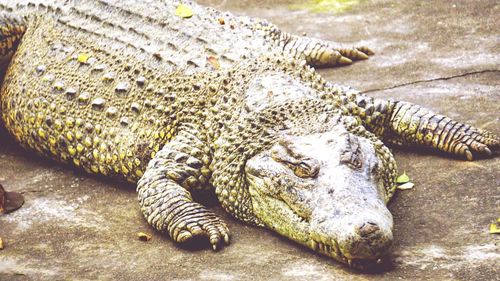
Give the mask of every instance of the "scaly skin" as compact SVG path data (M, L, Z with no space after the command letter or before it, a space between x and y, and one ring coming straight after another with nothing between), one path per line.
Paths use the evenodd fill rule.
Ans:
M345 106L350 114L358 117L368 129L374 133L385 142L400 146L414 146L429 147L444 152L464 157L471 161L477 156L493 156L493 150L499 149L500 143L499 139L489 131L478 129L466 124L461 123L411 103L391 100L374 99L348 87L336 85L330 85L328 94L323 95L322 98L331 100L335 103Z
M324 67L350 64L352 61L365 59L374 52L364 46L346 47L334 42L288 34L265 20L238 16L204 7L190 1L161 1L145 3L133 0L119 1L84 0L80 1L33 1L34 5L20 0L0 1L0 10L15 11L19 15L42 14L52 17L72 28L100 40L107 37L114 44L135 48L164 60L163 67L172 71L180 69L188 73L214 68L207 58L216 57L221 68L229 68L241 60L254 58L273 52L278 52L304 58L313 66ZM175 9L181 2L188 5L192 8L194 15L188 19L181 18L175 15Z
M203 206L193 201L190 191L213 187L224 209L241 220L270 228L287 237L342 262L355 265L376 260L387 252L392 240L392 218L385 205L394 193L396 170L395 158L377 137L391 143L425 145L467 156L477 153L489 154L500 142L492 135L434 114L415 105L394 101L374 100L348 88L328 83L293 52L294 46L322 46L325 42L279 34L271 25L249 27L251 37L259 38L257 30L263 32L262 38L281 37L264 42L288 42L274 52L271 47L257 50L270 53L266 56L231 62L219 53L224 70L210 72L209 67L173 61L165 58L166 53L147 50L146 40L133 42L130 38L118 36L125 30L163 46L171 46L155 33L145 34L131 27L103 24L102 14L85 17L84 4L73 7L51 3L45 15L29 15L35 8L28 6L18 9L29 16L22 22L9 14L2 18L2 40L11 44L2 45L1 53L5 59L15 51L0 91L2 119L9 132L24 146L62 162L74 165L88 172L127 180L136 183L140 206L147 220L154 228L167 233L177 242L184 242L196 236L207 236L214 249L229 241L229 230L224 222ZM140 14L126 13L119 7L107 7L156 26L157 20ZM308 62L319 64L326 63L324 52L310 52ZM199 53L188 51L182 59L200 57ZM162 28L171 30L179 19L169 18L173 20ZM116 31L98 35L107 28ZM219 12L207 10L211 16Z

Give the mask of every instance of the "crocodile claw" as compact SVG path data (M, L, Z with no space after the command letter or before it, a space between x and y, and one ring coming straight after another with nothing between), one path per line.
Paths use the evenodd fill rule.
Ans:
M319 59L311 63L314 65L321 67L349 65L358 60L364 60L369 58L369 56L375 53L367 47L363 46L361 47L344 48L342 47L334 47L331 51L330 56L323 56Z
M360 60L368 59L368 54L359 50L356 48L334 48L326 51L319 56L314 58L310 57L306 57L306 60L312 65L316 67L321 67L342 66L349 65L353 63L353 61ZM371 51L367 52L373 54Z
M375 54L369 47L365 46L359 46L361 47L356 47L357 50L367 55L368 56L374 55Z
M352 60L346 57L342 56L341 56L338 61L339 64L343 65L347 65L352 63Z
M348 65L355 61L368 59L368 58L375 53L369 48L365 46L353 47L344 47L339 45L332 41L317 40L309 38L301 38L299 43L293 44L295 46L306 46L305 49L298 49L298 47L291 48L294 52L303 54L307 62L314 67L331 67Z
M494 152L498 151L500 147L500 139L489 131L471 128L455 139L457 143L454 150L455 153L461 155L465 156L467 160L472 161L478 156L482 156L489 157L493 156Z
M207 237L214 251L219 250L225 244L229 244L229 238L230 234L227 225L219 218L214 214L207 211L204 215L191 219L188 218L189 222L179 229L173 233L173 237L175 241L183 243L188 241L196 237Z
M360 60L364 60L370 58L368 57L375 54L372 50L365 46L360 46L362 47L344 48L339 48L338 51L343 57L347 58L352 61Z

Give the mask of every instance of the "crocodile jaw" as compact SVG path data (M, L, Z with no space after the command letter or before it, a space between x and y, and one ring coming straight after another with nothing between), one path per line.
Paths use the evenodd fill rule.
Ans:
M319 173L309 178L298 178L288 166L273 158L273 150L280 144L251 158L246 165L246 178L255 216L267 227L283 235L320 253L352 266L364 263L374 263L387 252L392 243L393 218L385 204L384 188L379 180L381 167L375 168L378 164L376 151L367 139L350 135L341 128L337 128L331 132L288 138L294 151L290 153L303 155L306 159L315 159L319 165ZM359 168L353 168L351 163L342 159L353 145L347 143L354 138L356 139Z

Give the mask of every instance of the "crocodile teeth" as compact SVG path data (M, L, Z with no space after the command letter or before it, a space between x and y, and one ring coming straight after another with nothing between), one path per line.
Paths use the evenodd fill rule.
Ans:
M316 241L312 240L310 240L310 245L309 245L311 249L315 250L316 251L318 247L318 243Z

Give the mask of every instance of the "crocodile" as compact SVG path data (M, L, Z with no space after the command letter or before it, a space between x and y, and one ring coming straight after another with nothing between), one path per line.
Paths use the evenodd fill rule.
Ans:
M9 1L0 3L0 58L6 68L0 92L1 115L4 126L19 144L36 153L76 167L89 173L128 181L136 185L140 208L150 226L182 244L196 237L206 237L215 251L230 243L230 232L224 221L200 203L194 201L191 194L200 190L213 190L224 209L239 220L270 229L313 250L356 268L374 264L391 249L393 218L386 205L395 192L397 169L393 155L385 143L394 145L428 147L472 160L477 156L491 156L500 145L500 140L490 132L475 128L407 102L371 98L351 88L326 81L312 67L343 65L372 54L368 47L340 48L330 42L287 34L266 21L236 16L182 0L194 11L190 19L174 15L180 1L150 1L146 4L123 1Z

